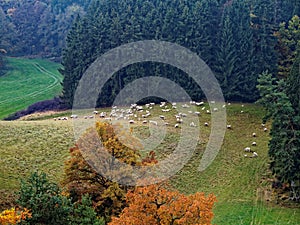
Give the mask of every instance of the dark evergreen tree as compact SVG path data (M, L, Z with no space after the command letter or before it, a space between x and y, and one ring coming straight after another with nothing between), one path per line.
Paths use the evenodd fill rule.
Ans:
M273 173L281 182L294 183L299 184L300 180L300 174L299 170L300 162L300 127L299 125L300 119L299 115L291 103L290 99L286 93L287 87L289 90L289 85L283 80L276 82L272 75L264 72L259 78L259 83L258 88L262 97L260 101L264 106L268 113L265 119L272 118L271 139L269 143L269 155L271 160L270 167Z
M274 19L275 17L275 5L273 0L255 0L253 3L252 18L254 37L255 50L254 52L256 60L255 59L254 65L256 66L255 70L256 74L258 74L266 70L267 70L271 73L276 74L277 68L277 54L275 50L275 46L277 41L276 37L274 36L274 32L277 28L278 24L277 25Z

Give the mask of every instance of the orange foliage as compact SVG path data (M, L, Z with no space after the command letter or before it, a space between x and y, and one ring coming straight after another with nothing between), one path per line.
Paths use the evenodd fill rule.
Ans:
M29 210L25 209L23 211L19 211L14 208L13 208L6 210L0 213L0 224L3 225L13 225L18 223L27 218L31 218L31 212L30 214Z
M126 197L128 205L122 212L119 218L113 216L112 221L109 225L175 225L180 224L207 225L211 224L213 216L212 208L217 198L212 194L206 197L203 193L197 193L192 195L186 196L176 191L170 191L163 188L159 185L152 185L147 187L139 187L134 191L128 192Z
M129 165L142 166L150 166L156 162L154 153L152 153L144 160L142 160L138 150L136 150L140 145L137 140L125 133L119 134L115 132L117 129L110 124L100 122L96 122L96 130L94 129L88 130L78 141L75 147L71 148L70 151L71 157L65 163L65 175L63 183L69 193L64 193L70 196L75 201L80 200L81 196L88 194L91 196L94 206L98 214L107 218L113 215L118 215L126 205L126 194L130 187L120 185L108 179L109 176L105 176L97 172L95 168L106 171L108 175L112 174L123 179L131 179L131 170L121 169L118 170L114 169L114 164L113 159L109 159L105 157L107 153L120 161ZM119 139L120 135L126 138L126 145L121 141ZM134 148L130 146L136 146Z

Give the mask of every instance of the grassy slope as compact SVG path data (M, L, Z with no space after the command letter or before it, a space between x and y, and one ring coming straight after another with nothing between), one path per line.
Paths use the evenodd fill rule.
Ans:
M171 179L171 184L182 192L191 193L198 191L217 194L218 202L214 210L215 214L214 224L264 224L276 224L280 225L287 224L295 225L300 224L300 210L267 206L261 199L260 190L266 187L267 182L262 179L266 174L268 163L267 152L268 134L262 131L261 122L262 112L261 108L255 105L245 105L243 114L240 113L241 105L228 106L228 122L232 125L233 129L226 132L225 140L223 146L214 162L208 169L201 173L197 171L200 158L210 133L210 129L202 125L204 121L209 121L209 115L204 114L200 117L201 131L201 144L197 148L194 156L186 166ZM61 178L63 171L63 162L68 155L68 148L73 145L72 125L71 121L60 121L47 120L43 121L32 121L0 122L0 190L8 192L17 188L19 178L38 168L50 174L50 178L57 181ZM258 136L255 140L258 144L255 148L259 155L257 159L244 158L244 147L249 146L253 140L252 132L256 132ZM171 133L166 141L156 149L169 151L177 135ZM147 135L148 131L146 130L139 135ZM171 127L170 132L176 132Z
M59 64L44 60L38 59L9 58L7 57L9 71L5 75L0 77L0 119L2 119L14 112L24 109L28 106L38 101L50 99L59 94L61 90L61 86L60 84L62 77L57 70L60 66Z

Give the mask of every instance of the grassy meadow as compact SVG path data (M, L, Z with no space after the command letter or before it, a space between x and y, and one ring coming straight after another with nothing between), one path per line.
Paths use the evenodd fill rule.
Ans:
M206 127L202 124L210 121L210 115L203 112L199 117L200 127L193 129L200 129L200 141L190 161L174 176L169 180L172 186L187 194L197 192L214 193L218 199L214 211L215 215L213 223L223 225L231 224L260 225L279 225L288 224L295 225L300 224L300 209L280 207L271 202L272 196L270 189L270 174L267 169L268 165L267 147L269 138L268 132L264 132L260 122L264 113L261 107L254 104L247 104L243 107L239 104L231 104L227 109L227 124L231 124L232 128L227 130L222 147L213 163L203 173L197 170L201 157L210 135L210 127ZM46 172L53 181L59 182L63 174L63 164L68 155L68 149L74 144L73 125L72 121L54 121L53 118L62 115L70 115L71 111L63 114L42 114L29 117L25 120L10 122L0 121L0 193L10 193L17 190L20 178L27 176L30 172L38 169ZM179 129L174 129L174 112L168 112L163 114L170 123L165 137L161 144L155 148L158 158L163 158L165 154L169 154L175 148ZM147 138L150 133L148 127L140 122L133 125L133 134L141 138ZM250 147L260 155L256 158L244 158L244 148L251 145L254 140L257 146ZM157 118L163 112L157 105L152 112L152 116ZM257 137L252 137L253 132L257 133ZM157 127L162 130L162 125ZM270 124L266 124L269 129Z
M62 88L60 84L62 80L62 75L58 72L59 64L45 60L37 59L11 58L6 58L8 71L2 76L0 76L0 120L15 112L26 108L30 105L38 101L49 99L60 94Z

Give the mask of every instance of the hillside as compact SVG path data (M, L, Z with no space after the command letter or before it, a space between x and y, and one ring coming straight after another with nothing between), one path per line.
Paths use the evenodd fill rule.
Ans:
M2 76L0 76L0 119L2 119L14 112L24 109L30 105L39 101L53 98L61 93L61 85L62 77L58 70L61 64L54 63L46 60L36 59L12 58L6 58L8 71Z
M218 199L215 210L215 224L275 224L279 225L286 224L296 225L300 223L300 209L282 208L268 204L266 200L271 200L270 185L268 169L267 145L269 138L268 132L264 132L260 122L264 113L261 107L254 104L247 104L243 107L239 104L232 104L227 107L228 124L232 124L232 129L227 130L222 148L212 165L202 173L198 172L199 161L208 140L210 128L202 125L210 119L210 115L204 113L199 117L200 125L200 142L197 147L194 155L187 165L171 179L171 185L185 193L193 193L197 191L202 191L206 193L214 193ZM0 154L1 158L0 169L0 189L2 193L10 193L18 188L18 179L27 175L30 171L38 169L44 171L49 174L51 179L58 182L62 178L64 160L68 157L68 148L74 144L73 125L71 120L64 121L44 118L61 116L48 114L46 115L35 115L35 119L41 120L35 121L0 122L0 135L1 145ZM179 131L170 126L166 137L162 143L155 149L159 158L165 154L169 154L176 145L176 135ZM254 140L258 145L251 148L259 154L258 158L244 158L244 148L251 145ZM135 132L141 137L148 137L147 126L139 124L132 125ZM162 112L158 106L153 109L153 117L157 117ZM167 120L174 124L173 115L171 111L165 115ZM252 137L253 132L257 132L257 138ZM67 111L64 115L71 115Z

